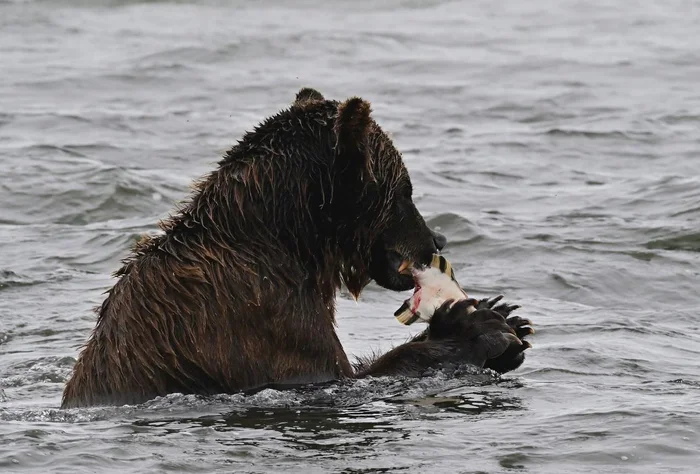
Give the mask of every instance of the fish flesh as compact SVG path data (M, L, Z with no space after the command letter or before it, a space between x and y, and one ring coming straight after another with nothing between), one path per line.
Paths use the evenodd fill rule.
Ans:
M448 300L458 301L470 298L456 280L452 266L442 255L434 254L431 263L426 267L412 269L412 274L415 281L415 287L413 295L405 301L401 307L394 314L397 320L405 325L410 325L417 321L429 322L436 309ZM466 310L471 313L477 309L473 305Z

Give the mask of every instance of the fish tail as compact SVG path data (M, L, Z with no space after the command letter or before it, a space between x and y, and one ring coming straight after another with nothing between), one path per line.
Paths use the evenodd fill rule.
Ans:
M399 322L405 325L410 325L417 321L420 317L419 313L413 313L410 308L408 301L407 301L393 314Z

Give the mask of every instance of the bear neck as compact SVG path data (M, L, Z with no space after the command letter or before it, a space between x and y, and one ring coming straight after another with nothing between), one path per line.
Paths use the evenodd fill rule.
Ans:
M216 170L196 184L193 196L179 211L161 224L165 234L157 247L182 259L191 260L200 256L200 249L205 249L216 260L223 262L228 271L237 272L240 266L252 267L257 274L274 281L279 280L296 286L308 284L318 293L327 307L332 310L336 293L343 283L356 298L369 280L364 264L366 257L357 251L361 241L354 236L341 234L357 225L345 215L349 210L334 202L335 177L329 166L332 160L328 159L325 164L313 161L304 166L300 164L284 167L283 162L250 164L244 161L231 159L230 155L236 156L235 147ZM284 181L281 185L278 179L293 172L299 177L292 182Z

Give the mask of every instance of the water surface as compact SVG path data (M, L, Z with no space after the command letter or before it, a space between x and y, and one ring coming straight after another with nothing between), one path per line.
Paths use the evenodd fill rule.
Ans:
M563 2L410 1L360 2L181 2L0 0L0 388L0 471L9 473L176 472L531 472L535 473L696 472L700 453L700 99L700 3L696 1ZM359 95L372 102L376 119L393 137L412 175L418 207L451 240L446 252L462 282L476 297L503 293L537 323L533 346L523 367L501 379L470 370L460 375L437 373L421 381L371 380L303 392L274 392L209 398L175 395L134 407L58 410L62 388L96 319L91 310L113 282L110 276L139 234L150 231L187 194L189 182L211 169L226 149L262 119L287 105L301 86L314 86L331 98ZM339 295L339 334L349 354L386 350L421 329L401 327L391 315L406 296L371 286L358 304Z

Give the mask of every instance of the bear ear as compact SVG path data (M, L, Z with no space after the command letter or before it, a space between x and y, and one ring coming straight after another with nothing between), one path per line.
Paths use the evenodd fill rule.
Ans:
M308 102L315 101L324 101L325 99L321 93L314 89L305 87L301 89L297 94L294 103L298 105Z
M369 103L358 97L352 97L338 106L338 113L334 127L337 138L337 157L347 166L358 167L366 172L371 176L371 159L367 151L368 136L372 121L371 116L371 107Z

